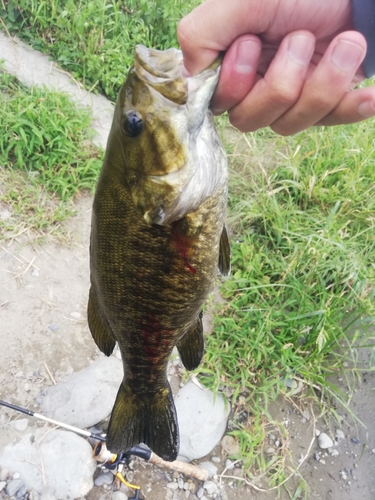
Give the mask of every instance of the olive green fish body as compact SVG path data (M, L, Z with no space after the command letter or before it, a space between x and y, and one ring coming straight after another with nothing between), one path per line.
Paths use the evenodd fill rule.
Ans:
M88 309L89 326L96 343L106 355L110 355L117 341L121 351L124 368L124 376L109 423L107 445L112 452L125 451L134 445L143 442L165 459L174 460L178 455L179 439L177 417L166 374L167 363L173 348L177 346L184 365L190 370L198 366L203 354L202 306L214 283L219 263L224 272L228 271L229 252L224 223L227 189L225 159L212 124L206 122L212 119L206 108L204 139L218 148L211 156L219 162L217 181L213 183L209 195L187 196L188 209L183 208L185 201L179 198L191 181L185 171L180 183L176 174L186 162L186 145L182 145L168 120L168 105L162 100L165 111L146 99L149 116L144 108L145 99L133 96L130 108L137 102L144 123L138 144L124 136L122 117L129 113L124 102L131 91L147 94L150 88L134 85L134 71L125 83L118 99L104 163L94 200L90 251L91 285ZM153 126L156 119L160 127L160 116L165 121L160 134ZM174 154L167 154L169 136ZM189 206L193 197L202 199ZM173 87L171 83L165 92L172 92ZM164 180L172 172L172 178Z

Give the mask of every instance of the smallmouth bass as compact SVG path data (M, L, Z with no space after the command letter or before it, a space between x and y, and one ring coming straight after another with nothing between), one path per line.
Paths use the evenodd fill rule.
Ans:
M208 107L219 76L220 62L215 63L196 77L185 78L181 51L174 49L163 51L152 50L140 45L135 48L134 64L119 92L103 165L93 203L90 251L90 270L91 284L88 307L89 328L98 347L109 357L117 341L122 354L124 377L117 396L108 427L107 446L114 453L119 453L143 442L165 460L174 461L178 456L179 436L176 412L166 373L167 365L172 349L177 346L183 364L190 371L200 364L204 349L202 318L202 306L212 288L219 269L222 275L228 275L230 267L229 243L224 223L227 200L227 170L226 157L214 126L212 114Z

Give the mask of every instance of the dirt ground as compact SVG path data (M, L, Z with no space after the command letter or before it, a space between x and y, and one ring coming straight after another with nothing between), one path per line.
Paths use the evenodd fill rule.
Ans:
M0 315L1 319L0 380L0 398L37 411L38 407L35 401L40 392L53 383L82 368L99 355L88 329L86 319L86 307L89 285L88 254L91 206L91 196L82 196L77 202L77 215L66 223L70 243L62 244L55 241L38 243L27 237L0 242ZM309 489L308 498L312 500L374 500L375 493L375 374L363 370L357 381L357 388L350 405L351 410L361 422L354 422L346 408L336 408L342 419L341 425L318 418L319 410L310 408L309 403L300 396L289 400L281 398L269 408L272 417L288 423L288 436L281 445L288 446L295 463L303 460L297 474L293 474L287 485L290 492L297 489L301 476L306 480ZM162 469L137 461L134 466L134 483L140 484L143 498L156 500L186 498L184 491L174 493L166 488L166 484L173 479L173 472ZM299 498L299 494L290 496L283 488L269 492L261 492L234 479L223 478L221 494L217 498L232 500L259 500ZM334 439L338 428L346 434L334 448L339 452L336 457L319 450L315 435L316 429L326 432ZM19 415L3 407L0 411L0 448L18 438L17 433L6 424ZM111 492L96 487L87 496L88 500L111 499ZM221 457L218 474L223 471L226 458L218 446L205 460L214 456ZM360 366L367 367L371 353L370 349L361 354ZM345 380L339 373L332 381L347 391ZM256 483L257 488L266 487L265 481ZM36 426L35 420L30 419L29 427ZM0 225L2 211L0 206ZM312 410L317 418L315 422Z

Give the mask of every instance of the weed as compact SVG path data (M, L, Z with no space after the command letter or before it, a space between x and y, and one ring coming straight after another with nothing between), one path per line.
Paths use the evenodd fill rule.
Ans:
M30 182L37 181L42 184L47 191L52 191L65 200L84 188L93 189L101 164L101 156L98 150L91 145L90 136L88 131L91 119L89 112L83 109L78 110L65 94L54 93L35 87L25 88L11 76L1 70L0 75L0 122L2 126L2 133L0 137L0 164L7 168L14 167L28 172Z
M62 220L72 213L73 209L69 199L80 190L86 188L92 190L96 182L102 161L102 153L91 145L89 128L91 119L88 111L76 109L65 94L52 93L40 88L26 88L0 68L0 122L3 130L0 136L1 233L2 237L14 236L32 228L38 231L50 231L54 224Z
M187 2L180 0L131 0L125 4L119 0L69 0L62 2L58 0L34 2L33 0L4 0L0 6L0 16L11 34L16 34L35 48L51 55L64 68L89 89L95 89L114 100L127 72L133 61L134 45L141 43L148 46L161 49L177 46L176 27L178 20L198 4L200 0L191 0Z

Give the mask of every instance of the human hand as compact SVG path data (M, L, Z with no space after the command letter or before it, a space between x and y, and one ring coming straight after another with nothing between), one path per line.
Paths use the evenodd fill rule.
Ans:
M219 83L212 101L213 113L220 114L227 109L231 123L241 131L253 131L266 126L283 135L289 135L314 125L332 125L360 121L375 115L375 87L349 90L365 78L361 65L366 53L366 41L361 34L352 30L350 0L254 0L207 0L181 21L178 27L178 36L187 69L191 74L196 74L208 66L221 51L225 51Z

